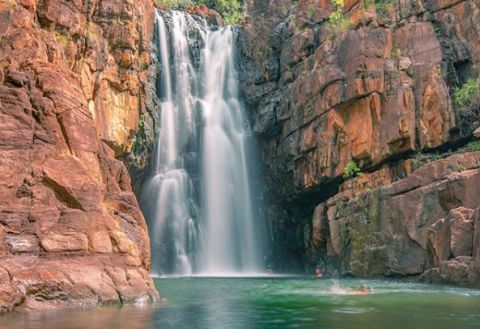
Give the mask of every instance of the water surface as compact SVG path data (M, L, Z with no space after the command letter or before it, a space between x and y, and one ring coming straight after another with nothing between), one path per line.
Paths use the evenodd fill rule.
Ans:
M408 282L352 280L340 280L340 288L335 286L333 280L319 280L300 278L171 278L156 280L157 288L166 300L163 305L152 307L142 307L104 308L89 310L23 315L17 314L0 317L0 328L66 328L121 329L220 328L224 329L239 328L331 328L353 329L357 328L380 329L428 328L443 329L480 328L480 291L476 290L439 286L424 285ZM371 295L354 295L353 290L361 284L366 284L372 287Z

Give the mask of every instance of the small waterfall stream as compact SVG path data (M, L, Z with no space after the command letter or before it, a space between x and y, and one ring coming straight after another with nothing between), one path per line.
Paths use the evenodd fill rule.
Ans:
M210 28L202 19L177 11L162 12L156 11L157 55L160 68L157 83L160 123L152 168L149 178L142 187L141 204L149 224L152 248L152 272L159 275L168 274L189 275L193 274L224 275L260 272L262 251L258 242L258 227L260 223L253 200L251 183L253 158L252 143L247 120L240 100L234 58L234 30L229 27L217 29Z

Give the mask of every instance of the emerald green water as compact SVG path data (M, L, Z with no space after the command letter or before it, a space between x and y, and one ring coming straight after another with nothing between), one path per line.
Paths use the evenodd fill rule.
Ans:
M273 278L237 278L233 279L205 278L173 278L156 280L157 288L165 299L162 305L151 307L100 308L92 310L66 311L25 315L17 314L0 317L0 328L74 328L122 328L145 329L220 328L224 329L241 328L304 328L381 329L428 328L443 329L480 328L480 290L475 290L392 281L340 280L341 289L335 287L333 280L318 280L302 278ZM361 284L367 284L373 289L370 295L354 295L351 291Z

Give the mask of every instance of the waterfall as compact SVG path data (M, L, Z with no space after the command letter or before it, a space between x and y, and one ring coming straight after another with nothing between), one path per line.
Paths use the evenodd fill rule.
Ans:
M160 12L156 11L156 39L157 57L160 69L157 80L157 90L159 109L158 141L155 148L151 172L141 191L141 204L150 228L152 251L152 270L154 274L170 274L189 275L193 274L222 275L260 272L262 252L259 242L258 234L260 223L251 185L253 155L251 134L239 96L237 76L234 59L234 30L230 27L215 29L208 27L203 19L177 11Z
M202 146L204 189L204 205L206 224L205 272L227 273L233 270L244 270L253 271L258 268L256 241L255 237L251 190L249 179L250 175L248 165L246 145L249 139L246 121L244 117L243 109L239 101L238 83L234 66L233 33L231 28L207 33L203 59L203 70L205 82L205 91L203 101L204 129Z

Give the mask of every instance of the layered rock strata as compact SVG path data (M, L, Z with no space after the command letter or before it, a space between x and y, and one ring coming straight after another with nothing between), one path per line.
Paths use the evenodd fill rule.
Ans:
M132 138L146 109L145 87L153 22L153 6L150 1L116 0L71 1L57 0L3 0L0 7L0 311L38 309L54 307L91 306L98 304L156 300L158 296L149 275L149 241L144 219L131 188L129 175L124 165L115 158L132 150Z
M470 266L475 257L472 253L460 256L468 264L468 279L447 279L449 271L443 263L457 257L455 252L435 261L428 256L427 229L437 221L456 222L454 212L475 211L480 202L471 195L467 206L462 198L455 202L439 201L441 212L434 209L427 219L420 214L403 214L401 206L428 210L430 198L399 200L389 196L402 179L413 180L419 173L405 166L421 153L441 153L457 147L472 138L472 132L480 126L478 108L466 109L454 104L454 90L469 79L478 77L480 57L479 39L480 7L477 1L394 1L381 4L356 0L346 1L340 22L332 23L328 18L335 8L329 1L269 1L257 0L249 6L250 19L244 24L240 38L240 61L245 99L252 112L253 128L260 140L260 147L265 168L267 190L265 194L268 206L266 213L271 233L271 263L279 269L295 268L310 271L317 266L329 271L336 269L359 276L419 275L430 269L429 280L479 285L478 265ZM364 227L356 228L363 241L344 234L340 242L336 232L330 232L330 240L349 246L346 250L329 249L321 243L330 241L325 236L332 216L337 216L339 223L347 223L357 213L351 209L349 215L335 214L339 208L352 207L339 192L345 167L352 160L373 178L369 188L379 195L365 200L364 208L389 206L393 211L378 212L370 219L383 228L374 230ZM383 224L395 222L409 232L397 237L407 244L413 244L421 256L413 258L407 271L387 262L401 250L393 245L388 257L369 247L369 241L390 228ZM429 189L431 194L441 194L442 184L432 182L420 188ZM479 181L466 179L462 186L473 193ZM363 267L350 260L364 252ZM380 268L369 265L365 258L375 260ZM390 243L388 239L378 244L387 249ZM447 165L455 166L456 161L448 157ZM422 175L429 170L437 170L428 164ZM395 209L389 202L401 202ZM470 159L479 155L464 155ZM475 217L465 215L468 221Z
M341 269L344 273L360 277L371 276L421 276L422 280L429 282L468 285L478 285L480 278L480 152L470 152L451 155L444 159L432 162L412 172L405 178L384 186L370 188L375 185L374 177L378 172L345 183L345 190L322 203L315 208L312 220L307 254L312 265L321 264L330 271ZM386 165L382 172L388 179L393 172ZM412 160L408 160L402 165L408 168Z

